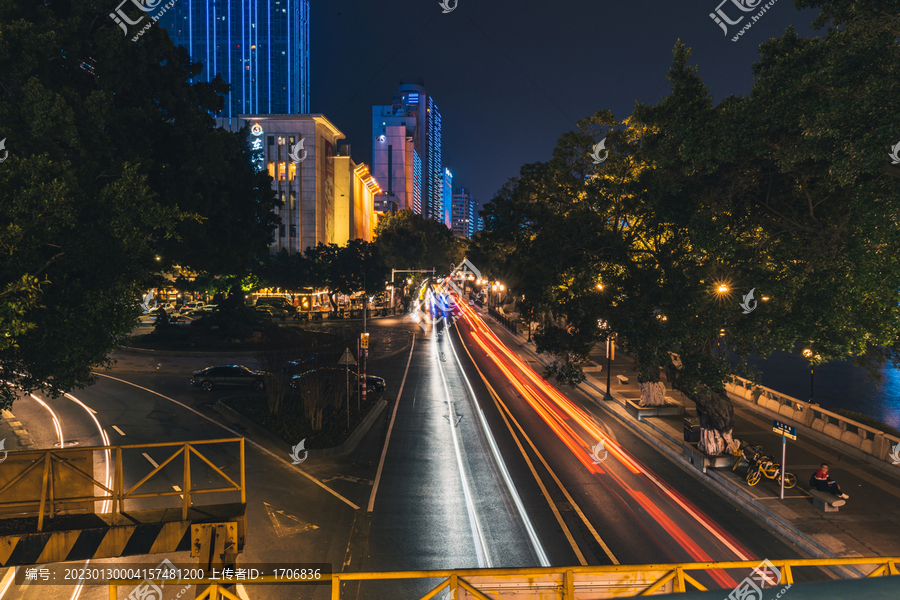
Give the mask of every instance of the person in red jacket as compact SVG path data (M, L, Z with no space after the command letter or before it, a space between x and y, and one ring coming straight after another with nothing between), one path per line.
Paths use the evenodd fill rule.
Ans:
M829 475L829 466L824 462L818 471L815 472L811 478L810 485L820 491L829 492L843 499L848 499L849 495L842 493L840 487Z

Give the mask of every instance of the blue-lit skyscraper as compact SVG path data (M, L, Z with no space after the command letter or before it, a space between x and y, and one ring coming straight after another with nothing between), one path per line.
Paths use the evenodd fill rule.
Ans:
M309 0L178 0L159 20L175 44L186 46L193 60L203 63L204 69L197 79L207 82L218 74L233 87L220 118L234 119L241 114L305 114L310 112L309 51Z
M441 118L439 110L421 82L409 84L402 83L393 98L392 105L373 106L373 173L384 192L383 197L394 199L400 209L409 208L421 216L447 223L448 217L443 201L444 173L442 166Z

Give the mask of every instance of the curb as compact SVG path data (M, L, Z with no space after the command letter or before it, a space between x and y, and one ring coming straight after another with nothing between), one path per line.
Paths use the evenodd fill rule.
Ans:
M354 450L362 438L368 431L376 419L387 404L387 400L381 399L375 404L366 417L357 427L346 441L340 446L329 448L308 450L308 458L320 458L336 456L348 453ZM279 447L284 446L286 442L273 433L252 421L223 402L231 397L226 397L217 401L212 407L215 411L240 425L255 436L264 438L271 443Z
M159 351L151 349L139 348L119 345L118 351L128 352L128 353L151 356L184 357L252 357L255 351L251 350L239 351L207 352L175 351ZM377 361L392 357L404 352L410 348L412 333L404 331L408 335L406 344L401 348L376 358L370 356L370 361Z
M3 420L12 430L18 441L18 445L21 449L26 450L36 446L31 436L19 420L10 411L3 409L5 410L0 411L0 416Z
M593 399L595 403L606 411L622 424L635 433L701 482L714 488L722 495L732 500L758 519L810 554L822 558L841 558L809 536L800 531L791 523L776 513L758 504L742 490L714 473L713 468L706 471L707 479L702 478L703 473L654 436L630 420L624 418L609 407L603 398L597 399L594 393L582 388L586 385L605 397L605 393L587 380L579 385L579 389ZM827 567L840 576L845 578L848 572L855 574L855 577L865 577L865 575L852 567L837 566ZM546 366L546 360L532 350L523 342L520 346ZM610 397L621 403L612 391ZM654 427L650 422L643 422L647 425Z
M246 350L241 352L201 352L179 351L159 351L151 349L138 348L120 345L118 351L122 351L135 354L155 356L195 357L245 357L252 356L254 351L250 350Z

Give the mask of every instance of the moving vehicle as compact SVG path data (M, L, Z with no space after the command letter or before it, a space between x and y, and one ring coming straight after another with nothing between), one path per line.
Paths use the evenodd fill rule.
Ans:
M198 387L207 392L219 387L249 387L256 391L262 391L266 388L264 379L267 372L254 370L241 365L221 365L208 367L202 370L194 372L191 379L192 387Z

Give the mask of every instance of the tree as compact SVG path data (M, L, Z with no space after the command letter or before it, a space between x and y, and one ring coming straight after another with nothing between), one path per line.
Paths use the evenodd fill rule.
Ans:
M373 243L358 239L348 241L347 245L342 247L335 244L326 244L320 243L315 247L306 248L305 258L313 264L310 270L312 274L312 279L318 287L328 287L331 293L330 298L333 308L337 311L336 294L349 295L356 292L377 293L384 290L389 272L382 259L378 247Z
M826 360L850 356L871 367L900 356L898 183L884 167L884 140L900 138L890 124L900 102L890 90L900 65L895 19L859 7L848 26L819 38L801 41L790 28L781 39L763 44L751 96L713 103L695 68L687 67L690 52L679 42L669 76L673 93L655 106L638 105L629 121L618 123L606 112L579 123L579 131L562 136L550 163L528 166L485 207L486 227L495 247L516 248L508 257L516 274L515 291L525 295L525 304L548 314L536 339L539 348L555 354L560 364L549 372L568 384L583 378L578 364L592 346L614 332L634 359L644 397L657 385L662 364L673 384L696 402L701 419L701 449L715 455L732 443L733 411L722 382L732 369L723 352L731 348L741 357L809 344ZM586 156L604 127L613 151L603 166L593 166ZM737 305L754 288L761 308L745 316ZM847 12L830 2L816 2L847 21ZM860 71L859 58L868 57L874 68Z
M381 219L375 234L375 242L388 268L401 269L428 269L435 268L440 273L448 272L461 261L465 253L464 243L453 235L452 231L441 223L425 218L407 209Z
M93 382L92 369L109 364L109 354L128 335L138 314L138 299L175 263L201 270L231 270L243 268L251 250L265 248L272 231L274 199L267 174L254 170L248 143L241 136L216 129L210 113L221 109L226 85L219 79L210 84L191 82L203 67L190 61L185 49L176 49L160 27L150 28L138 44L130 41L108 16L110 6L93 0L75 3L0 2L0 60L5 67L0 75L0 126L11 154L0 169L0 243L5 253L0 261L0 326L8 335L0 348L0 405L8 406L20 391L42 390L52 395Z

